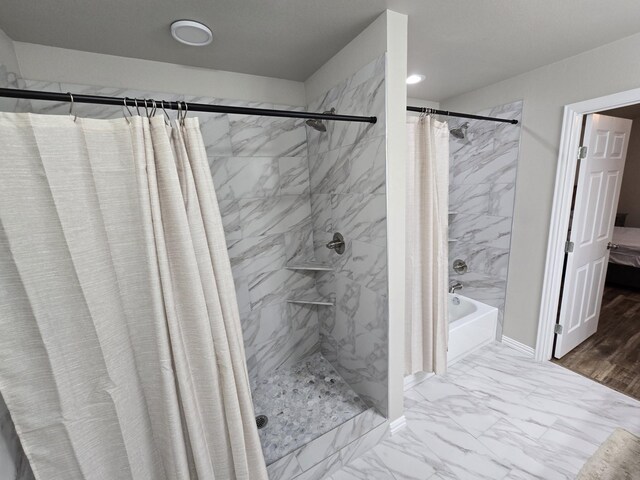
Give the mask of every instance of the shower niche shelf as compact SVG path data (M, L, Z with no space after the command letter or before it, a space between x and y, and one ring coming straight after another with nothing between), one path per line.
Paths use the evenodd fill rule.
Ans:
M298 297L291 298L287 300L288 303L299 304L304 304L324 306L333 306L334 302L330 298L324 297L317 293L311 293L307 294L303 294Z
M286 268L290 270L295 270L318 271L332 271L333 267L329 264L320 262L312 261L302 261L298 262L292 263L286 265Z
M315 288L308 291L298 293L287 300L288 303L297 304L302 304L322 306L334 306L334 301L330 298L322 296ZM333 271L334 269L330 263L321 262L314 259L305 259L303 258L292 261L286 265L286 269L299 271L320 272Z

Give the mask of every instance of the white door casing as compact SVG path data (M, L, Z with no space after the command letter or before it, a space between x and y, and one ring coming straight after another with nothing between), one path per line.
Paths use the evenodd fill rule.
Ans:
M552 359L556 335L554 331L557 321L564 268L565 246L574 194L574 183L578 161L576 153L581 142L583 119L589 114L637 104L640 104L640 87L565 105L564 108L552 206L542 288L540 299L539 319L534 354L536 361L546 361Z
M572 226L569 240L573 243L573 252L568 254L564 285L560 306L559 322L563 332L557 336L554 357L560 358L596 332L597 328L609 256L607 245L611 240L620 190L632 121L598 114L587 115L583 145L588 146L587 156L580 163Z

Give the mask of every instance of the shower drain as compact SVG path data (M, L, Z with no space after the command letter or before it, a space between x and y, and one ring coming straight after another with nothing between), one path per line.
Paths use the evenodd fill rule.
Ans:
M267 425L268 421L268 417L265 415L260 415L256 416L256 424L258 429L262 429L263 428Z

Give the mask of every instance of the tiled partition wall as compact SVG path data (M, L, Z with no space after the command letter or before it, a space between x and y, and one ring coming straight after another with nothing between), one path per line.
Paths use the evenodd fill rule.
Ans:
M335 107L337 112L378 117L377 124L330 122L325 134L308 129L308 143L314 240L316 259L333 264L335 271L318 275L318 289L320 293L335 300L335 307L318 307L321 351L360 396L385 415L387 406L388 302L386 235L386 204L385 183L386 179L385 112L385 60L384 56L365 67L309 104L309 110L325 111ZM325 244L331 240L334 232L339 232L345 237L346 251L341 256L326 248Z
M304 120L232 115L216 117L216 137L222 140L208 150L211 168L223 218L241 315L249 373L254 381L281 365L292 363L319 349L319 333L316 307L285 303L288 298L314 290L315 278L312 272L286 270L287 263L299 260L310 260L313 256L313 247L306 137ZM288 108L284 106L254 103L250 106L261 108ZM202 133L207 137L208 129L204 124Z
M470 119L466 139L450 138L450 178L449 199L450 205L449 254L450 280L459 280L464 285L461 294L499 308L499 320L496 336L501 339L511 237L520 137L520 124L515 125ZM521 120L523 102L519 101L479 112L479 115L493 116ZM454 259L462 259L468 264L468 273L458 275L451 269ZM453 118L450 122L451 129L457 127L467 120Z

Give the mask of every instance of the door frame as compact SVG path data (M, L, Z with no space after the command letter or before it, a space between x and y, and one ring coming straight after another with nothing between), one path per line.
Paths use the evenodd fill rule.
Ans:
M577 164L577 158L584 115L640 103L640 88L626 91L566 105L564 109L560 145L550 223L544 277L541 298L535 354L535 359L539 361L550 360L553 354L554 332L560 300L565 249Z

